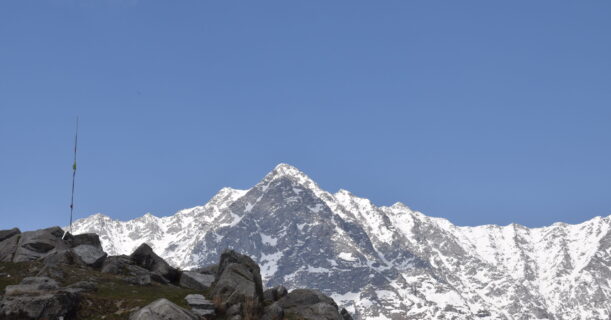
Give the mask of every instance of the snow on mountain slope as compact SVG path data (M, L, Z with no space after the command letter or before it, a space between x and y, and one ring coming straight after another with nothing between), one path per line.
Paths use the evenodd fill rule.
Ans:
M577 225L558 223L548 227L530 229L519 225L463 227L456 226L444 219L429 217L400 203L387 207L378 207L366 199L357 197L344 189L332 194L323 190L309 177L295 168L281 163L250 190L223 189L205 205L182 210L171 216L159 218L149 214L131 221L120 221L98 214L76 221L73 226L74 233L95 232L100 234L104 249L111 254L128 254L142 242L147 242L163 257L177 267L188 269L214 263L223 249L230 247L250 255L260 264L262 275L268 286L283 284L291 288L303 287L318 288L352 311L357 319L609 319L611 310L611 217L593 219Z

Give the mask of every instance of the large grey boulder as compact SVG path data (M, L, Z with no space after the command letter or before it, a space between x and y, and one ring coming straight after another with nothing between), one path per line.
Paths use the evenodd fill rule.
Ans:
M171 282L177 282L180 277L180 272L176 269L172 267L164 260L155 253L150 246L143 242L130 256L135 264L148 270L163 277Z
M68 249L63 249L59 250L53 249L55 250L50 251L46 256L42 258L42 261L45 266L52 267L56 267L60 265L65 265L65 264L69 265L76 264L79 260L79 259L72 250Z
M83 265L95 268L101 267L107 255L100 246L89 244L82 244L69 249L62 248L60 249L54 249L47 253L45 256L41 258L45 266L54 267L64 264L71 265L76 264Z
M54 249L59 250L69 249L71 246L72 235L66 233L66 239L61 239L65 232L59 227L52 227L50 228L25 232L21 233L18 245L13 258L13 262L33 261L44 257Z
M73 319L78 305L78 294L71 292L58 291L58 292L48 293L33 295L5 296L0 303L0 319Z
M200 318L192 312L180 307L166 299L162 298L153 302L132 314L129 318L131 320L199 320Z
M217 280L212 289L212 296L217 308L223 312L237 304L242 304L242 317L246 319L255 319L259 317L263 310L263 295L262 284L259 267L250 257L240 254L232 250L227 250L222 253L217 274Z
M18 244L21 236L20 234L15 234L10 237L0 242L0 262L11 262L17 249Z
M5 295L10 296L22 294L26 294L39 293L42 291L47 291L59 289L59 284L53 279L46 277L26 277L19 284L15 285L10 285L6 286L5 291Z
M207 274L216 275L218 271L219 265L217 264L212 264L193 270L193 271L204 274Z
M22 280L20 284L7 286L5 289L5 294L0 303L0 319L73 319L79 302L79 297L77 293L69 289L65 290L60 288L58 284L55 280L45 277L27 277Z
M340 313L337 305L333 299L316 290L306 289L297 289L292 291L286 296L277 302L279 306L283 308L285 316L290 316L291 315L300 319L311 320L344 320L344 317Z
M101 272L105 273L116 274L123 274L127 273L128 265L134 265L133 260L129 256L123 255L116 256L110 256L106 258L102 265Z
M131 256L121 255L119 256L111 256L106 258L103 263L101 268L101 272L125 276L124 280L129 283L139 285L147 285L151 283L151 272L148 270L136 265Z
M100 246L96 246L91 244L82 244L70 249L79 259L82 263L88 266L95 268L101 267L103 263L107 256Z
M12 228L14 229L0 230L0 242L12 237L13 236L21 233L21 231L17 228Z
M212 285L215 280L215 276L208 274L201 274L197 272L187 271L181 274L179 284L180 286L196 290L208 290Z
M201 317L210 317L215 315L215 308L213 303L205 298L203 295L197 294L190 294L185 297L187 304L191 307L191 311L197 315Z
M85 233L81 234L75 235L74 234L72 242L73 246L86 245L91 245L100 248L102 248L100 240L98 235L94 233Z

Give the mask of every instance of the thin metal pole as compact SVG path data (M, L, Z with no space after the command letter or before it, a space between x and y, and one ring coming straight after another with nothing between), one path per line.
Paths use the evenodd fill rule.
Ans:
M74 159L73 164L72 187L71 193L70 214L70 233L72 233L72 224L73 218L75 185L75 179L77 167L77 153L78 133L78 129L79 119L77 115L76 122L76 128L74 142ZM62 237L62 239L66 236L67 230Z

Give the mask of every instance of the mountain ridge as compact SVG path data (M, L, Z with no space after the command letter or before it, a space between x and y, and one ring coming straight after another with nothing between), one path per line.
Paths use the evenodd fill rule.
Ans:
M282 282L296 287L306 284L317 287L348 307L358 319L384 319L437 318L441 315L463 319L479 318L487 319L576 319L582 317L606 319L611 311L595 297L611 298L611 290L608 282L598 285L598 280L604 281L611 272L610 262L611 217L596 217L580 224L556 223L546 227L530 228L515 224L506 225L458 226L443 218L429 217L401 203L380 207L343 189L333 194L323 190L303 172L287 164L279 164L256 185L246 190L223 188L205 205L181 210L173 215L160 218L150 215L126 221L117 221L101 214L78 220L73 225L75 232L97 232L100 236L105 250L111 254L127 252L144 240L173 265L184 268L196 268L214 260L219 254L214 248L225 246L246 252L255 258L268 285Z

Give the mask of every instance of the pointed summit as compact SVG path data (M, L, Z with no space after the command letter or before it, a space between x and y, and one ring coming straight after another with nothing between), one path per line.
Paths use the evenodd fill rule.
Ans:
M255 187L262 187L265 191L272 181L284 178L288 178L295 183L301 185L301 186L311 190L316 196L321 197L330 197L327 192L323 191L311 178L301 171L295 167L285 163L280 163L270 172L266 175L262 181L258 183Z
M281 163L277 165L276 165L274 169L269 173L279 176L301 176L305 175L305 174L295 167L286 163Z
M285 163L279 163L273 170L267 174L263 180L263 182L269 182L280 178L287 177L297 181L302 184L308 184L309 182L314 183L312 179L311 179L304 173L295 167Z

